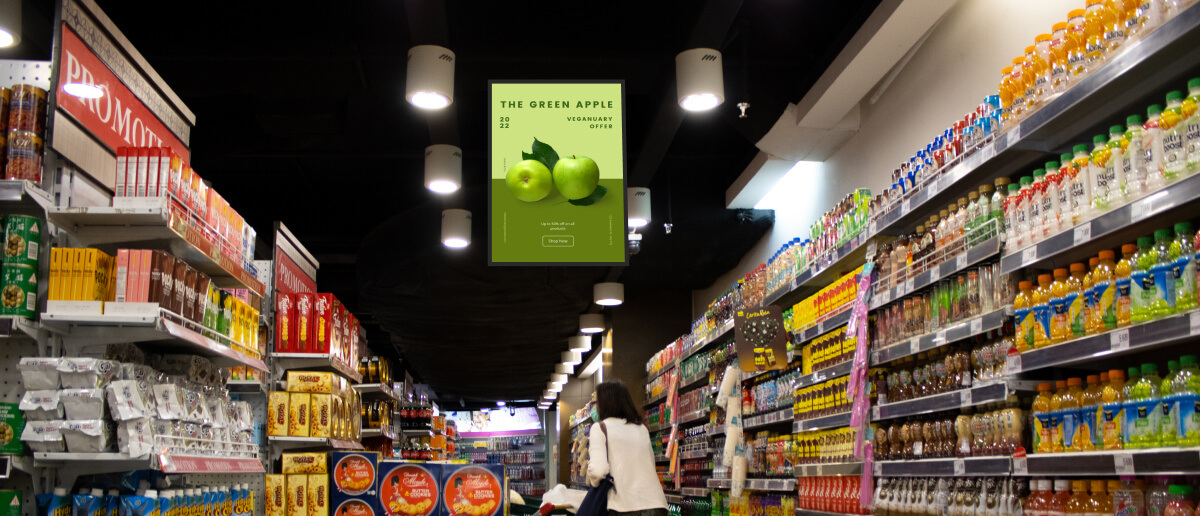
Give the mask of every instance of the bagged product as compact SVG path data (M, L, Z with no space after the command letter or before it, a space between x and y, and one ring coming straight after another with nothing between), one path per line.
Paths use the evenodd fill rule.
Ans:
M183 419L186 421L201 424L211 424L211 416L208 410L204 394L200 390L186 387L182 388L183 400Z
M123 421L148 417L151 414L147 407L141 391L138 387L136 380L117 380L109 383L106 389L108 402L113 420L118 421Z
M67 451L73 453L97 453L107 451L111 442L107 424L102 420L68 420L64 422L60 431L66 443Z
M65 443L62 436L61 431L64 421L60 420L52 420L48 421L28 421L21 435L21 440L35 452L61 452L66 451Z
M58 365L58 370L62 387L79 389L104 387L107 383L115 378L119 372L118 363L114 361L87 357L63 357Z
M64 411L61 403L59 390L30 390L25 392L18 406L28 420L61 420L64 416Z
M96 388L88 389L66 389L59 391L62 407L65 412L65 418L71 420L86 420L103 419L105 415L105 397L103 389Z
M117 426L117 432L118 450L132 457L141 457L151 452L156 447L154 429L149 418L139 418L120 422Z
M183 453L184 447L180 435L180 423L176 421L153 418L151 422L152 433L155 440L154 447L166 447L169 453Z
M180 388L176 385L172 383L160 383L152 386L151 388L155 402L157 415L159 419L170 420L179 420L184 419L183 404L183 395Z
M22 357L17 365L22 377L22 382L27 390L46 390L59 389L60 385L58 366L61 358L37 357Z

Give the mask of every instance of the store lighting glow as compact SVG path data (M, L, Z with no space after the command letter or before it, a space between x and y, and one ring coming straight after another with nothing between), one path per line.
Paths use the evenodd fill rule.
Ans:
M568 380L568 376L565 374L555 373L551 373L551 381L558 384L565 384Z
M605 323L603 314L595 314L590 313L586 314L580 314L579 321L580 331L587 334L598 333L604 331ZM590 350L590 342L588 347Z
M588 363L584 365L578 376L581 378L587 378L600 371L603 364L603 353L599 354L595 354L589 359Z
M490 412L490 409L486 407L484 407L480 409L480 412L486 414Z
M613 306L622 305L624 298L624 291L623 284L615 282L607 282L603 283L598 283L594 285L594 302L599 305L606 306Z
M452 103L455 67L455 52L443 47L434 45L420 45L409 48L406 81L406 99L419 109L432 110L445 108Z
M582 357L580 353L575 351L564 351L561 355L561 359L562 363L567 363L573 365L577 365L582 362Z
M557 391L552 391L548 389L543 392L542 398L546 400L552 400L557 398Z
M696 48L679 53L676 58L676 80L678 101L682 108L689 111L707 111L719 106L724 100L723 73L723 64L721 52L711 48Z
M0 0L0 47L10 47L20 43L21 39L22 9L22 0Z
M651 216L651 210L650 191L648 188L636 187L631 187L627 189L627 197L628 215L627 226L633 228L637 228L645 226L649 223Z
M424 164L425 184L428 190L441 194L446 194L455 192L460 188L462 172L462 153L460 148L452 145L438 144L426 147Z
M585 353L591 350L591 336L574 336L569 338L569 350L574 352Z
M550 391L552 393L557 393L562 391L562 385L552 382L548 382L546 390Z
M496 403L498 407L502 407L506 406L506 402L502 401L497 401Z
M574 365L570 364L564 364L560 363L555 365L555 373L567 374L569 375L574 373Z
M103 97L104 93L103 89L95 85L84 83L68 83L63 85L64 92L73 96L86 99L95 99ZM4 38L0 35L0 43Z
M458 209L448 209L443 211L442 220L442 242L446 247L455 248L462 248L470 245L471 231L471 214L468 210Z

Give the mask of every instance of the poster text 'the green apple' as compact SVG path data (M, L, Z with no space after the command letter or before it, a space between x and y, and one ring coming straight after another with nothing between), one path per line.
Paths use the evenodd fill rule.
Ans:
M499 100L500 108L505 109L566 109L575 108L579 109L592 108L600 108L609 109L614 108L614 101L610 100L576 100L573 107L571 100L532 100L528 101L521 100L513 101Z

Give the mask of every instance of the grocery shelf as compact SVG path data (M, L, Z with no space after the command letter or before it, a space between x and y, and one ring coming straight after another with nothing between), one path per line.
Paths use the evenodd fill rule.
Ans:
M42 210L47 210L53 207L54 203L50 194L43 190L36 184L26 180L0 180L0 202L10 203L21 202L29 202L36 206Z
M817 258L815 263L800 273L790 282L766 297L760 306L778 304L786 309L832 282L847 272L851 271L865 263L869 238L874 235L867 228L846 242Z
M220 245L209 242L202 229L190 225L186 214L181 214L168 206L164 199L163 205L151 208L117 208L105 206L87 207L52 207L47 210L48 221L74 235L74 240L85 246L99 248L111 254L119 247L147 248L164 250L211 277L215 285L227 288L246 288L259 295L264 295L264 285L250 272L243 269L240 258L231 258L223 253Z
M719 425L711 425L706 431L707 435L711 436L720 435L724 435L725 425L723 424Z
M670 457L669 457L665 455L655 455L654 459L656 463L661 462L666 462L670 461Z
M1188 218L1195 213L1195 205L1191 204L1200 198L1200 175L1192 175L1157 191L1100 215L1093 219L1050 237L1038 243L1006 253L1001 259L1002 272L1009 273L1028 267L1044 268L1063 267L1074 261L1086 261L1100 250L1118 248L1122 244L1134 242L1137 237L1149 235L1156 229L1163 227L1169 228L1176 221Z
M804 509L795 509L794 516L860 516L859 514L830 512Z
M1084 475L1103 476L1126 475L1165 475L1182 474L1191 475L1200 474L1200 447L1189 447L1185 448L1154 448L1150 449L1088 452L1027 454L1027 471L1016 471L1016 474L1041 475Z
M936 458L916 460L880 461L873 463L874 475L881 476L980 476L1007 475L1011 472L1012 461L1011 457L1003 456L994 457Z
M361 382L362 376L356 369L335 355L331 354L296 353L275 353L271 355L273 366L283 371L300 369L309 370L332 370L356 382Z
M795 470L798 477L827 476L856 476L862 474L864 462L846 462L844 463L812 464L804 465L796 465Z
M706 385L709 377L709 371L706 369L688 377L683 377L680 381L680 392L703 385Z
M706 488L685 487L680 490L682 496L693 497L704 497L708 496L709 492Z
M994 381L985 383L978 383L971 388L937 394L909 400L872 406L872 421L877 421L955 409L962 407L982 405L1005 400L1009 394L1018 390L1033 390L1034 385L1023 382L1015 382L1010 386L1008 381Z
M669 364L664 366L655 372L649 373L648 372L646 384L676 367L676 361L673 361Z
M648 431L652 433L669 429L672 427L672 424L668 422L663 422L665 423L649 424L647 425Z
M734 322L731 320L724 323L693 343L691 347L681 353L680 360L681 361L693 355L714 343L723 341L728 337L733 337L729 334L734 330Z
M1072 366L1133 352L1186 342L1200 334L1200 312L1193 311L1158 320L1111 331L1070 341L1064 343L1009 356L1006 368L1006 376L1012 376L1024 372L1054 367Z
M681 424L685 424L700 421L706 421L711 411L709 408L703 408L690 412L684 413L679 416L678 421Z
M743 426L745 430L774 425L785 422L789 422L793 420L793 407L787 407L775 411L743 419Z
M684 452L681 452L680 457L683 459L699 459L707 457L711 455L712 451L707 449L705 450L700 450Z
M666 397L669 391L665 389L664 391L657 395L653 396L649 398L645 401L644 406L649 406L657 404L663 401Z
M793 344L799 345L812 340L828 332L847 324L853 311L853 305L847 305L839 312L818 323L814 326L801 330L793 331Z
M798 379L795 383L795 389L799 389L804 388L821 383L828 380L849 375L853 366L853 361L847 361L812 373Z
M135 458L123 453L108 452L104 453L34 452L34 467L50 467L69 469L77 475L111 473L127 471L153 469L173 474L212 473L264 473L263 463L256 458L235 458L166 454L159 455L151 454Z
M208 336L200 332L213 333L190 321L185 320L166 311L160 311L158 316L122 315L68 315L52 313L41 313L41 323L43 327L61 336L67 354L80 355L83 347L119 343L156 342L155 352L177 351L207 357L220 367L245 366L264 371L268 371L264 361L235 350L232 346L240 345L221 335Z
M792 479L746 479L744 488L748 490L765 491L793 491L796 487L796 480ZM732 485L732 479L708 479L707 484L709 489L729 489Z
M267 391L267 388L265 384L256 380L229 380L225 385L227 390L232 393L262 393Z
M312 437L274 436L268 436L268 440L270 445L279 447L283 449L318 448L330 448L340 450L360 450L364 448L361 443L356 441L332 439L328 438Z
M400 397L393 389L390 385L383 383L370 383L366 384L357 384L352 387L364 397L383 397L395 400L400 401Z
M1008 316L1008 308L1001 308L991 312L955 323L944 329L912 338L907 341L896 344L873 351L870 356L870 365L878 365L923 352L955 342L1001 328Z
M1001 245L999 237L993 237L974 246L964 252L958 254L952 259L947 259L936 267L927 270L901 284L879 292L874 295L870 305L870 310L876 310L893 302L902 300L905 296L935 284L943 278L964 272L977 264L992 258L1000 253Z
M806 431L829 429L849 426L851 419L851 412L802 420L793 421L793 433L798 433Z
M395 431L397 435L403 435L407 437L433 437L434 434L432 430L427 428L423 429L405 429L397 427Z
M360 434L361 439L364 439L380 437L385 437L389 439L396 440L397 434L393 427L386 427L384 428L365 428L361 429Z

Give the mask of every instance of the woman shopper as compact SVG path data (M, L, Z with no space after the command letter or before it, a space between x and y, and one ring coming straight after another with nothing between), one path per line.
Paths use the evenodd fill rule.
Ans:
M634 404L627 388L620 380L600 383L596 389L597 411L601 423L591 426L589 438L589 461L587 469L587 484L596 487L602 479L611 474L613 481L613 486L608 495L608 515L667 516L667 504L656 470L648 429L643 425L642 417Z

